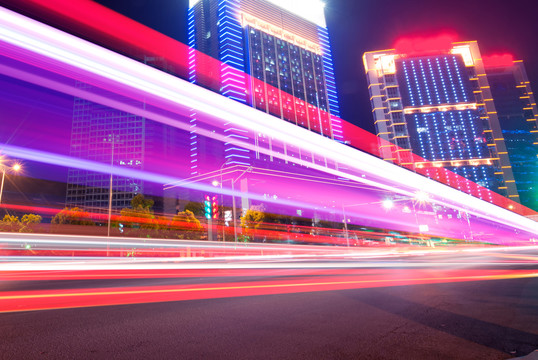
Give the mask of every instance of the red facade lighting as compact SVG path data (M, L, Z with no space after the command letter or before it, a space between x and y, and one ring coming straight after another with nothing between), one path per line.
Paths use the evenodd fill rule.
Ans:
M404 37L397 40L394 46L396 53L416 56L421 55L427 55L431 53L448 52L453 46L453 42L457 41L457 35L452 33L443 33L435 36L419 37Z
M506 53L504 54L484 55L482 58L484 65L484 67L488 68L499 67L508 67L513 65L514 60L514 56L511 54Z

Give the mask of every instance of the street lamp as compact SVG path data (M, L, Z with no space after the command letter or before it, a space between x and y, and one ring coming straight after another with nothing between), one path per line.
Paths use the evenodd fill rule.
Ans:
M221 165L220 170L211 171L210 173L200 174L184 180L164 185L166 190L171 188L181 186L190 183L197 182L201 180L207 179L208 175L220 172L221 180L219 184L218 180L214 180L210 183L216 187L220 184L221 188L224 181L222 177L223 167L226 165L231 165L231 162L226 162ZM235 184L245 173L254 171L252 166L246 167L237 177L233 178L225 179L230 180L231 184L232 200L232 206L234 234L235 242L238 243L236 220L235 195ZM231 173L237 171L234 169L241 166L239 165L234 165L227 169L228 173Z
M11 170L15 172L17 172L21 170L21 165L17 163L16 163L10 168L5 165L2 163L4 159L0 159L0 168L2 172L2 178L0 188L0 203L1 205L4 186L6 171Z
M428 232L429 228L427 224L419 224L419 218L417 213L416 202L420 205L424 205L430 201L430 195L423 191L416 191L412 200L413 211L420 238L422 239L422 234ZM433 243L428 238L427 242L427 246L433 247Z
M109 134L108 137L102 140L111 144L111 162L110 177L109 192L108 215L107 236L110 237L111 227L112 206L113 194L113 173L114 159L115 145L121 143L119 139L119 135ZM107 255L108 257L108 250Z
M343 217L344 215L343 223L344 221L345 234L347 245L348 249L349 247L349 238L347 222L349 221L346 216L345 211L345 207L342 203Z
M385 199L384 201L383 199L382 205L384 209L388 210L392 209L394 205L393 201L389 199Z
M393 208L394 206L394 202L390 199L386 199L380 202L370 202L354 204L346 205L342 204L342 208L344 219L343 218L345 234L347 245L349 248L349 240L348 223L351 219L348 219L346 215L345 208L361 206L368 205L378 204L381 203L382 207L387 211Z
M419 202L425 202L429 200L430 198L429 194L423 191L417 191L415 194L414 199Z
M250 166L245 169L235 178L229 179L231 183L232 197L232 213L233 217L232 221L234 230L234 238L236 244L238 241L236 223L236 218L235 195L235 190L234 185L244 174L248 172L252 172L253 168L254 167ZM220 166L220 170L221 182L220 180L221 194L222 192L222 185L223 181L222 176L223 167L230 163L226 162ZM213 186L218 186L219 182L215 179L212 183Z

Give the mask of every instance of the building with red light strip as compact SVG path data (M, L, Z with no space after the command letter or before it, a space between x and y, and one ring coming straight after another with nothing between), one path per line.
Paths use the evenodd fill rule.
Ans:
M343 141L341 128L328 33L324 17L323 4L316 0L288 2L280 0L191 0L188 17L190 53L189 57L190 81L218 92L225 96L248 105L279 118L338 141ZM271 156L239 148L233 144L233 139L253 138L256 144L270 144L272 140L255 134L246 135L242 129L226 128L224 134L232 140L225 144L226 160L229 165L250 165L254 162L273 161ZM192 143L192 175L199 175L204 152L209 150L197 133L197 123L193 118ZM204 54L218 60L217 64L210 61Z
M478 45L476 41L454 42L452 36L441 36L436 38L420 39L405 39L398 42L394 49L368 52L364 54L363 59L369 86L370 97L377 135L380 139L382 157L386 160L421 169L428 175L428 168L443 167L488 189L519 202L519 198L499 121ZM492 201L491 194L485 191L474 194L486 200ZM465 182L454 182L451 186L467 191ZM413 154L420 156L423 160L417 161ZM386 145L387 141L398 146Z
M505 142L521 203L526 206L538 210L538 201L537 197L538 187L538 128L537 123L538 113L535 99L522 61L514 61L512 55L494 55L488 57L484 56L483 60L494 101L500 125Z

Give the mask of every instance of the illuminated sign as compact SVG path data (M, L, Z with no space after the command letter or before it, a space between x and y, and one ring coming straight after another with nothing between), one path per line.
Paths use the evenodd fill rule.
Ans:
M324 12L325 5L322 1L318 0L266 0L269 2L274 4L283 9L288 11L309 21L317 25L322 27L326 27Z
M250 26L271 35L302 48L315 53L322 56L322 51L320 45L294 34L279 27L264 21L256 17L246 13L242 12L241 15L241 23L243 27Z

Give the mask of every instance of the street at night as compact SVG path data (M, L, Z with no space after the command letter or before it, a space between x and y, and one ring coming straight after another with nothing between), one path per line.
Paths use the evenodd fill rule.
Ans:
M5 270L0 306L8 311L0 314L0 330L5 336L1 346L2 359L45 358L225 358L248 359L252 358L425 359L504 359L530 354L538 343L538 251L535 247L520 250L494 248L442 251L428 250L423 253L373 255L325 259L249 260L230 262L223 260L203 261L194 265L170 260L145 262L109 260L112 270L91 270L93 261L63 261L66 269L87 266L88 270L54 270L51 261L34 261L35 271ZM24 265L16 263L2 268L20 269ZM24 311L27 304L42 310ZM102 266L105 261L93 260Z
M535 4L528 0L475 2L292 0L0 0L0 359L515 359L538 360L538 110L533 89L538 85Z

